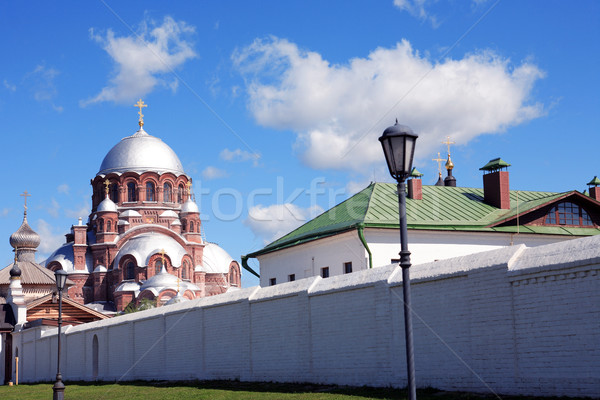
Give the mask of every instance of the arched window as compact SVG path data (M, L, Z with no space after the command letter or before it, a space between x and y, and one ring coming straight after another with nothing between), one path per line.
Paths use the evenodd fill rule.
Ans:
M177 197L177 202L179 203L183 203L184 188L182 183L178 186Z
M126 269L125 271L126 275L125 279L135 279L135 266L134 262L130 261L126 264Z
M161 260L160 258L155 261L155 275L160 273L162 268L162 258Z
M99 219L101 220L98 220L98 224L97 231L99 232L103 232L104 230L104 223L103 219Z
M118 192L118 185L115 183L114 183L110 185L109 190L109 196L112 201L116 203L118 203L119 199Z
M97 334L93 336L92 351L92 366L93 378L97 378L98 377L99 355L99 346Z
M135 182L131 182L127 183L127 196L128 202L137 202L137 199L136 186Z
M164 195L163 194L164 200L164 202L172 202L172 188L171 184L167 182L168 183L164 183L163 191Z
M192 234L194 231L194 222L192 221L190 221L189 230Z
M187 221L186 220L182 220L181 222L181 226L182 232L186 232L187 225Z
M549 225L562 225L585 226L593 226L593 223L588 213L582 207L570 202L562 202L551 208L545 217L544 224Z
M112 228L111 221L109 220L107 220L106 225L106 231L108 232L112 232Z
M187 261L184 261L182 271L182 279L189 279L188 272L189 265Z
M146 185L146 201L155 201L155 186L153 182L147 182Z

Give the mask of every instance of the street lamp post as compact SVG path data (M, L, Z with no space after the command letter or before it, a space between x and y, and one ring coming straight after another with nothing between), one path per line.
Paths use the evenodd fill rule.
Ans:
M399 124L396 119L396 124L387 128L379 139L382 145L391 176L397 181L399 208L400 236L401 247L400 256L400 265L402 269L406 348L409 400L416 400L416 388L414 362L414 358L410 293L410 280L409 269L411 265L410 260L410 252L408 251L407 234L406 205L405 182L411 171L417 135L409 127Z
M62 376L60 370L61 342L62 309L62 292L65 286L67 278L67 274L63 269L55 271L55 276L57 289L59 294L59 304L58 327L58 342L57 365L57 370L56 381L53 387L53 400L64 400L64 394L65 386L62 380Z

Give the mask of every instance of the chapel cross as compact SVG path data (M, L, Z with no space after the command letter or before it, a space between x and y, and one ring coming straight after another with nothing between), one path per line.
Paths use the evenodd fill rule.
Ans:
M110 181L107 178L104 182L105 187L105 191L108 196L109 190Z
M433 161L437 161L438 165L438 171L441 176L442 171L441 168L441 162L445 160L440 157L440 153L438 151L437 156L437 158L431 160Z
M191 188L192 184L191 181L188 181L186 185L187 186L188 198L191 198Z
M144 114L143 116L142 109L143 107L147 107L147 104L144 104L143 100L140 98L136 104L134 104L134 106L139 108L139 113L138 111L139 117L139 123L140 127L142 127L144 123L143 120Z
M164 248L160 250L162 266L165 267L165 271L166 270L165 261L165 255L166 251Z
M448 148L448 155L450 155L450 146L451 144L455 144L455 142L451 141L450 140L450 136L447 136L447 137L446 141L442 141L442 144L446 144ZM438 156L439 158L439 155Z
M25 190L23 194L21 194L19 195L24 197L24 207L26 211L27 209L27 197L31 197L31 195Z

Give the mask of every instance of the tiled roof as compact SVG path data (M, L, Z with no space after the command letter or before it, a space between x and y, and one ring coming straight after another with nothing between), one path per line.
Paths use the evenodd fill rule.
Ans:
M17 261L18 266L21 271L21 285L55 285L55 280L54 273L50 270L49 270L29 261ZM10 277L9 273L13 264L11 264L0 271L0 285L8 285L10 282Z
M406 199L408 229L433 230L454 230L490 232L513 232L581 236L600 234L600 229L556 226L494 226L500 223L534 210L549 203L573 195L584 196L575 191L566 192L510 191L511 208L507 210L497 208L485 203L483 189L474 188L435 186L422 186L423 200ZM372 183L365 189L258 251L247 255L251 257L325 237L360 227L399 228L399 218L397 188L396 184L384 183Z

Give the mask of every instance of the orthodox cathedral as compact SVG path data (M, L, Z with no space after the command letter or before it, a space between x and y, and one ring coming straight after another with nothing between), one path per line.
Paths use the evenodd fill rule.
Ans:
M181 162L173 150L160 139L145 132L142 110L146 105L140 100L136 105L139 109L139 130L116 144L105 157L96 176L90 181L93 189L91 213L86 223L79 221L66 236L66 242L45 260L45 268L54 271L61 269L67 271L73 284L68 290L69 299L101 311L122 310L130 303L148 299L154 301L159 305L218 294L240 287L241 273L239 264L218 245L204 241L199 209L193 198L191 178L184 172Z

